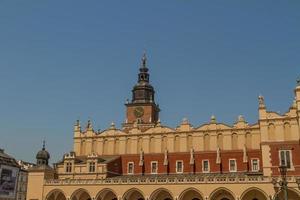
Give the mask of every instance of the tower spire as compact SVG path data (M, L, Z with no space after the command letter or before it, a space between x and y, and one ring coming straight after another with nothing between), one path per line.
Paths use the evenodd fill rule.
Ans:
M43 145L42 150L45 150L45 138L43 141Z
M142 55L140 70L139 68L140 73L138 75L138 83L149 83L149 72L148 74L149 69L147 67L147 61L146 52L144 52L143 57Z
M144 52L141 58L139 65L138 81L134 86L132 90L132 101L126 101L127 112L125 124L123 126L127 128L133 128L136 124L140 127L144 126L149 128L149 126L154 127L159 117L158 115L160 110L158 106L155 102L155 91L149 80L150 75L148 71L149 71L147 64L147 59L146 52Z
M142 58L142 66L143 68L147 68L147 60L146 51L144 51Z

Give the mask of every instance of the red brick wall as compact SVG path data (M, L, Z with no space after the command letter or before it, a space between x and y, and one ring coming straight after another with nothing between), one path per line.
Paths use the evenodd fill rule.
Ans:
M107 168L108 174L107 172L108 177L119 175L123 174L122 173L122 170L121 165L122 167L121 157L118 158L108 163L107 164Z
M279 165L279 150L291 150L292 154L292 163L294 167L294 170L290 171L288 171L288 175L300 175L300 145L298 141L293 141L295 142L283 142L269 143L271 150L270 149L271 156L272 170L272 174L275 175L280 175L280 173L278 169Z
M221 151L221 155L222 165L216 164L216 156L217 156L215 151L205 152L195 152L195 165L193 166L189 165L190 159L190 153L169 153L168 156L169 165L167 170L167 167L163 165L164 158L164 154L144 154L144 168L139 166L139 155L121 155L122 165L122 172L124 175L127 174L127 168L128 162L134 162L134 174L143 174L141 173L150 174L151 172L151 161L158 161L158 173L162 174L166 174L168 169L169 174L176 173L176 160L182 160L184 168L184 173L202 173L202 160L209 160L210 164L210 172L229 172L229 159L236 159L237 163L237 171L240 172L251 171L251 158L258 158L260 161L260 171L262 171L262 167L261 150L252 150L247 152L248 154L248 163L243 163L243 151Z
M155 120L155 109L153 105L136 105L138 106L133 106L127 107L127 117L128 123L134 123L136 121L136 117L134 113L135 108L138 107L143 107L144 111L144 113L142 117L141 118L145 123L149 123L150 117L153 120Z
M141 107L144 109L144 113L142 117L141 118L144 123L149 123L149 121L151 118L153 122L157 121L158 117L158 111L155 105L156 104L135 104L137 105L132 104L129 106L127 106L126 116L127 118L127 123L133 123L136 121L136 117L134 113L135 108L137 107Z

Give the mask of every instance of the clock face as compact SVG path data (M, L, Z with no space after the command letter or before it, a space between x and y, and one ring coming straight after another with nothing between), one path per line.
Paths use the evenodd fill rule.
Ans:
M136 107L134 110L134 115L138 118L142 117L144 115L144 111L143 107Z

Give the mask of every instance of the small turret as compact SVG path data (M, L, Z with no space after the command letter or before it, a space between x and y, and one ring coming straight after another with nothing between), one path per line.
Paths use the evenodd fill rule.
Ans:
M81 132L81 128L80 121L78 120L76 120L76 122L74 126L74 132Z
M37 165L32 167L28 169L27 190L27 195L26 199L45 199L44 195L43 197L44 187L42 187L46 179L54 179L55 175L55 170L48 165L50 157L50 155L46 149L45 146L45 141L43 141L43 145L42 150L41 150L36 154L37 164Z
M48 151L46 151L45 146L45 141L44 139L43 144L42 150L39 151L36 156L37 162L37 166L48 166L49 161L50 157L50 153L49 155Z
M266 117L266 108L264 98L262 95L259 95L258 98L259 106L259 110L258 108L259 112L259 119L265 119Z
M261 109L265 108L265 106L264 97L261 95L260 94L258 98L259 102L259 108L263 108Z

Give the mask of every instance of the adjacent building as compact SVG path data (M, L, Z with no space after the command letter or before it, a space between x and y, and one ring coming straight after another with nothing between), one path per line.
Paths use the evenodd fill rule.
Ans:
M4 152L4 149L0 149L0 199L3 200L9 200L16 199L17 190L18 180L19 171L20 167L17 162L13 157L9 155Z
M90 120L83 128L78 120L74 126L74 146L72 151L64 155L61 161L57 162L53 167L48 166L49 154L44 147L37 155L37 165L29 170L27 200L34 200L267 200L276 196L282 198L283 192L280 188L279 183L282 178L280 171L280 166L284 166L286 170L286 179L288 183L288 194L289 200L300 200L300 194L299 186L300 180L300 80L298 80L295 89L295 98L285 114L281 114L268 110L265 104L263 95L258 97L258 110L259 118L256 124L248 124L243 116L238 116L236 121L232 125L218 122L213 115L208 122L197 126L192 126L186 118L176 128L168 127L161 123L159 116L160 109L155 99L155 89L150 83L150 76L145 54L140 65L137 84L133 88L131 101L126 101L126 116L121 129L116 129L114 122L105 131L95 131Z
M17 162L20 167L20 169L18 179L17 191L16 200L26 200L27 193L27 189L28 173L28 169L33 167L35 164L27 162L20 160L17 161Z

